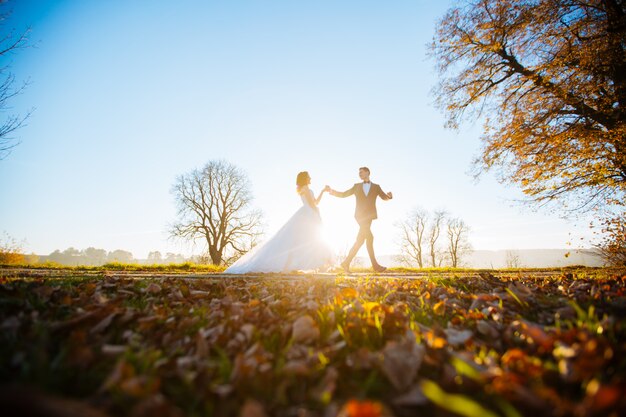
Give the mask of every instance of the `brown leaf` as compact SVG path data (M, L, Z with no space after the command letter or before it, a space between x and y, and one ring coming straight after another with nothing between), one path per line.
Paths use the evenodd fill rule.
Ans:
M134 367L123 358L120 358L111 372L107 377L100 387L98 392L102 392L108 390L117 385L122 381L135 375Z
M491 324L484 320L481 320L476 323L476 325L478 332L488 337L488 338L495 339L499 337L499 333L497 329Z
M346 360L346 365L353 368L358 369L370 369L374 364L376 360L376 355L368 349L364 347L361 347L355 351L347 355Z
M161 292L162 288L160 285L153 282L146 287L145 292L151 294L157 294Z
M268 417L263 406L261 403L253 399L248 398L240 410L239 417Z
M100 291L98 289L92 296L92 297L96 303L101 304L105 304L109 302L109 298L104 294Z
M419 406L427 404L429 402L428 398L424 395L420 386L415 384L409 391L393 399L393 404L397 406L404 407Z
M125 379L119 384L119 388L125 393L131 396L136 397L144 397L153 394L157 392L160 386L160 379L152 379L145 375L139 375Z
M305 376L303 375L309 375L312 371L305 360L290 360L283 366L282 370L285 374Z
M313 318L307 315L299 317L293 324L292 329L292 336L295 342L300 343L304 343L316 341L320 337L320 332L318 327Z
M130 417L184 417L184 413L170 402L162 393L157 393L138 402L132 409L130 413Z
M241 332L246 338L249 342L251 340L255 329L254 325L249 323L245 323L247 324L242 325L240 331L241 329Z
M523 302L527 301L528 298L532 296L532 290L528 287L522 283L517 281L509 283L508 288L510 290Z
M453 328L448 328L444 330L449 344L453 346L458 346L463 345L467 341L473 336L473 332L470 330L457 330Z
M223 398L227 396L234 391L234 387L232 385L228 384L221 384L223 385L219 385L211 387L211 392L212 392Z
M97 324L90 330L90 334L95 334L100 333L106 329L111 323L114 317L120 313L117 311L115 311L107 316Z
M415 335L412 330L408 330L402 340L398 341L388 341L385 346L382 352L382 361L380 364L381 370L398 391L403 391L410 386L415 378L420 367L425 353L425 348L422 344L417 344Z
M42 301L46 302L50 299L51 295L59 289L58 287L48 286L50 285L45 285L43 286L39 286L34 289L33 292L38 295L38 296Z
M125 345L121 345L104 344L101 348L101 352L105 355L112 355L112 356L124 353L125 352L127 347Z
M94 310L89 311L83 313L68 320L61 322L54 322L50 324L51 331L60 331L70 329L77 326L93 321L100 319L110 312L111 310L109 306L104 306Z
M198 332L196 336L196 356L200 357L201 358L207 357L209 353L209 347L207 342L203 334L203 332L199 331Z
M72 331L68 338L69 352L68 361L71 365L86 368L93 362L95 356L93 350L87 343L87 335L85 331L81 329L77 329Z

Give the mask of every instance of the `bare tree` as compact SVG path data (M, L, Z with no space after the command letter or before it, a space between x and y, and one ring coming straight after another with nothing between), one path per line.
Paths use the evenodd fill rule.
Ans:
M436 267L440 266L443 261L441 254L441 252L438 247L437 243L440 236L442 225L444 224L447 214L444 210L439 210L434 213L429 232L428 237L428 243L430 260L431 266Z
M400 240L401 252L399 258L401 262L409 266L416 265L420 268L424 268L424 262L425 234L428 218L428 211L418 207L410 211L405 219L397 225L401 232Z
M213 264L218 265L223 263L228 264L251 248L261 234L261 212L251 208L252 197L249 181L243 171L227 161L219 160L209 162L200 169L195 169L184 175L180 175L172 188L178 207L178 221L171 226L170 237L194 241L200 240L206 243L207 250Z
M515 250L507 250L506 252L505 259L505 263L507 268L519 268L521 267L521 263L519 251Z
M0 59L6 61L9 56L18 50L27 47L29 28L19 34L16 35L13 28L6 33L6 23L11 13L10 11L0 10L0 31L6 34L0 36ZM32 110L23 116L20 116L11 114L5 117L4 122L0 122L0 160L4 159L10 152L13 148L19 144L11 134L23 125L27 118L31 115ZM15 75L9 71L11 65L5 64L0 69L0 113L5 113L11 108L7 105L10 99L22 92L27 84L26 80L21 86L15 86ZM4 7L5 2L1 2L0 7Z
M469 226L460 218L452 218L447 221L447 243L448 245L447 252L450 258L451 266L455 268L460 265L463 257L471 251L471 247L468 241Z

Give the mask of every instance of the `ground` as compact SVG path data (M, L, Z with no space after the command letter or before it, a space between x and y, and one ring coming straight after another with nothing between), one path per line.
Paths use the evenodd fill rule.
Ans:
M0 408L2 415L109 416L399 416L589 416L626 415L626 269L575 268L559 270L479 271L442 271L381 275L267 275L234 277L211 273L163 273L133 271L0 268Z

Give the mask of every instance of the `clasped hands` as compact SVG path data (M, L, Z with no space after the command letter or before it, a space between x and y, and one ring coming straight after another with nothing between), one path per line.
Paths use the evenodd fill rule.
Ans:
M332 194L334 190L328 185L326 185L323 189L322 191L324 192L328 192ZM391 198L392 200L393 196L392 192L385 193L390 200Z

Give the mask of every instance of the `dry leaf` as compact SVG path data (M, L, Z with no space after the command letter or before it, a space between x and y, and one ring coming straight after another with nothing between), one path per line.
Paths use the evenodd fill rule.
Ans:
M415 378L420 367L425 353L425 349L423 345L417 344L415 335L412 330L408 330L404 337L399 341L388 341L385 346L382 352L382 360L380 364L382 372L389 380L397 390L403 391L410 386Z
M111 313L97 324L90 330L90 334L95 334L103 332L111 323L113 319L120 312L114 311L116 312Z
M473 336L473 332L470 330L457 330L453 328L448 328L444 330L446 335L448 343L454 346L458 346L463 345L467 341Z
M239 417L268 417L263 406L260 402L250 398L245 401L244 405L240 409Z
M320 332L318 327L314 319L307 315L298 318L293 324L292 329L292 336L295 342L300 343L304 343L316 341L320 337Z
M125 352L126 350L126 346L124 345L118 345L104 344L103 346L102 344L101 352L106 355L117 355Z
M162 288L161 286L153 282L146 287L145 292L151 294L157 294L161 292Z
M290 360L283 366L282 371L286 374L295 375L299 375L303 376L311 373L311 369L305 360Z
M405 407L418 406L428 404L429 400L423 393L421 387L418 385L414 385L409 391L393 399L393 404L397 406Z
M485 320L481 320L476 323L476 325L478 332L488 337L489 338L495 339L499 337L499 333L497 329L492 325L486 321Z

